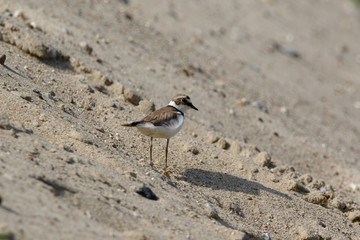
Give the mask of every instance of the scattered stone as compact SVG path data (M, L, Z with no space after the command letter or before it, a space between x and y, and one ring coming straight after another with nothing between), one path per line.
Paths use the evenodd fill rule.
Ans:
M188 69L184 69L186 68L182 69L179 71L179 72L184 75L188 77L190 77L194 76L194 72L192 70Z
M311 230L307 227L302 226L298 228L299 238L301 240L319 240L323 239L316 231L312 230Z
M151 200L158 200L159 198L153 193L151 189L145 186L143 186L143 187L137 190L136 189L136 193L137 193L142 196Z
M106 86L110 86L114 83L113 80L112 80L105 76L104 77L103 75L102 80Z
M283 46L276 42L273 42L269 47L269 52L272 52L277 51L281 53L289 56L295 58L300 58L300 54L294 49L289 47Z
M112 84L112 90L113 90L115 95L120 95L124 94L124 87L121 83L117 82L114 82L113 86Z
M80 42L79 45L79 46L85 50L90 56L93 50L92 48L88 43L84 42Z
M19 137L17 135L17 134L16 130L13 128L11 128L10 131L11 136L15 138Z
M126 100L128 101L132 104L137 106L137 104L138 106L141 99L141 97L139 96L130 89L126 88L124 91L124 95Z
M240 152L240 155L248 158L251 157L252 153L249 149L246 148L244 149Z
M207 135L207 141L212 144L216 143L220 138L220 137L213 132L209 132Z
M54 99L52 94L50 93L45 93L44 96L53 101L55 101L55 99Z
M289 179L288 186L288 190L290 191L294 191L302 193L308 193L310 192L308 188L307 188L301 183L292 179L290 181Z
M66 109L64 104L60 104L59 106L60 110L65 111Z
M282 50L283 53L290 56L294 58L300 58L300 54L294 49L289 47L283 47Z
M0 117L0 129L9 130L11 129L11 126L8 118L7 115L3 114L1 114Z
M199 150L194 146L190 145L185 145L184 148L185 152L190 152L195 155L199 154Z
M218 140L217 145L219 148L227 150L225 149L227 149L231 146L230 145L225 139L222 138Z
M264 152L260 152L254 159L254 162L260 166L263 167L269 167L269 166L271 163L271 157L268 153L263 151Z
M229 239L234 240L251 240L251 239L246 233L239 231L232 231L231 234L231 238Z
M19 19L25 20L26 18L23 11L21 10L17 10L15 11L13 16L16 18L21 18Z
M50 163L48 163L48 168L49 166L50 170L54 170L54 166Z
M320 188L325 187L325 182L322 180L313 180L309 185L310 188L320 190Z
M359 190L360 188L360 184L350 183L349 185L351 190L354 191L354 192Z
M204 210L204 214L210 218L217 219L219 219L218 211L216 209L211 203L207 202L205 205Z
M234 141L231 143L230 150L230 151L236 154L239 154L242 150L242 148L238 142Z
M21 98L29 102L33 101L32 100L31 96L26 96L28 95L25 96L21 96Z
M6 59L6 55L4 54L0 56L0 64L3 65L4 65Z
M134 172L129 172L129 174L128 172L129 176L133 177L131 178L136 178L137 176L138 175Z
M73 157L68 157L70 158L67 158L65 162L68 164L70 164L70 165L75 163L75 161Z
M224 208L228 210L229 212L237 215L242 216L242 214L239 204L231 201L228 201L224 203Z
M332 199L330 203L331 206L340 210L341 211L345 211L347 208L346 203L342 200L336 197L337 198Z
M262 103L258 101L256 101L251 104L256 107L257 107L262 111L266 113L269 113L267 106Z
M87 144L92 144L94 143L83 134L74 129L72 129L69 134L69 137L79 141L83 142Z
M104 94L107 94L107 92L106 88L102 85L95 85L94 88L95 89L100 92Z
M237 101L241 106L245 106L251 103L245 98L242 98Z
M360 222L360 211L358 210L354 211L353 211L348 214L348 219L352 222Z
M150 114L151 112L155 111L155 105L152 101L146 100L142 100L139 102L139 106L138 106L141 111L146 114Z
M324 207L326 207L328 202L329 197L330 196L326 194L318 191L314 191L316 192L311 192L311 193L303 197L304 200L311 203L320 205Z
M288 114L289 112L289 111L286 107L282 106L280 109L280 112L284 114Z
M312 176L309 174L305 174L301 176L297 179L304 184L310 184L313 180Z
M132 21L133 19L133 17L130 13L126 12L125 11L124 15L127 20Z

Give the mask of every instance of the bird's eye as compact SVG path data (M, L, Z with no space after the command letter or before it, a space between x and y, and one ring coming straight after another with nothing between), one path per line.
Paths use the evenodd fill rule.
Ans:
M184 98L181 98L180 100L183 104L184 102Z

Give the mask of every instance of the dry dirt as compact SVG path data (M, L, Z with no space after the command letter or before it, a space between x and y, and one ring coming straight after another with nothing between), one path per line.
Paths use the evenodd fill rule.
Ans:
M45 0L0 0L0 55L7 55L4 64L0 68L0 239L355 239L360 239L360 9L350 0L297 1L261 0L198 1L118 0L49 1ZM171 97L178 93L188 93L199 112L188 110L183 130L170 140L169 159L170 180L163 175L165 139L155 139L154 146L155 169L149 166L149 139L133 129L125 128L120 125L144 117L154 104L158 108L166 105ZM148 199L135 192L144 186L149 187L159 200Z

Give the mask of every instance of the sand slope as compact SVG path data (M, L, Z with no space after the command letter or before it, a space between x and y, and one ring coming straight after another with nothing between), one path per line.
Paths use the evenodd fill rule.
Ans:
M28 0L0 1L0 55L6 54L5 65L0 65L0 237L7 239L360 239L360 96L360 10L350 1L278 1L274 0L252 1L129 1L109 0L63 1ZM182 92L187 93L199 111L187 111L183 130L170 140L169 157L170 180L163 175L165 140L154 140L155 169L149 166L149 139L133 129L121 127L122 123L141 119L155 106L159 108L166 105L172 96ZM145 186L150 188L159 200L148 200L135 192Z

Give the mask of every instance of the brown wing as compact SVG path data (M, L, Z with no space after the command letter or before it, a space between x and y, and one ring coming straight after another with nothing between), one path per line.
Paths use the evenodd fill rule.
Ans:
M175 108L171 106L167 106L162 108L161 108L151 113L147 116L140 122L142 122L147 123L145 122L150 122L156 126L162 125L164 121L167 121L176 118L179 111Z

